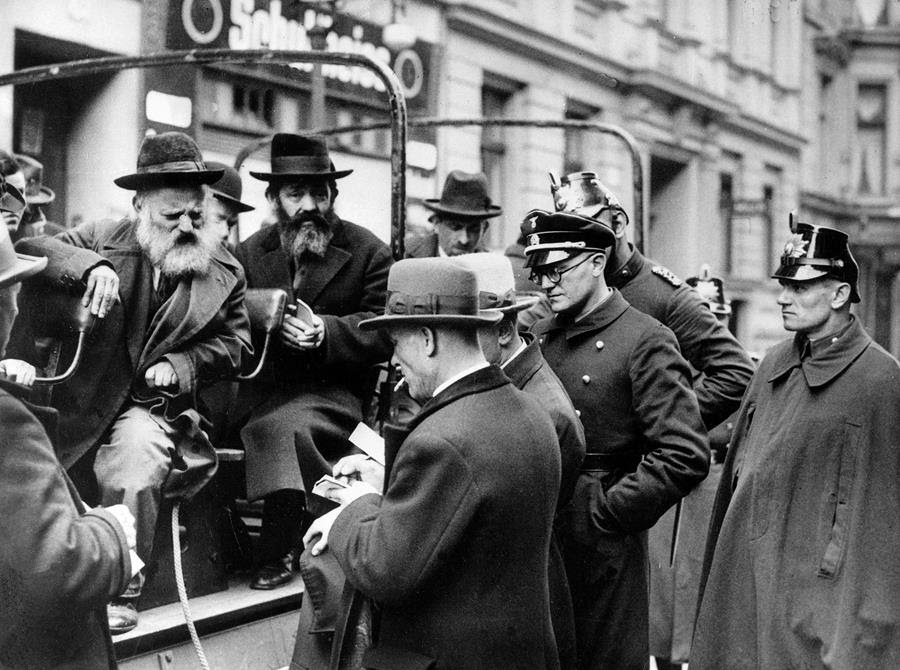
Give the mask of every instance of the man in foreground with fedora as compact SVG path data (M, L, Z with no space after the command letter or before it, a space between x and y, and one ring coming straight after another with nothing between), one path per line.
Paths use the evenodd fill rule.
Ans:
M558 522L575 611L579 669L645 669L649 663L646 530L667 510L707 476L709 450L687 363L681 358L673 333L653 318L629 306L620 293L606 286L604 271L607 249L615 242L608 211L590 207L580 211L547 213L534 209L521 225L529 245L525 251L532 278L546 293L554 316L540 321L533 327L547 361L564 385L584 425L587 451L571 502Z
M254 210L253 206L241 201L243 188L241 176L236 169L224 163L213 161L206 161L207 168L213 170L222 170L223 176L217 181L210 185L205 208L209 224L213 227L223 243L229 250L233 250L232 239L232 234L238 223L239 215Z
M7 378L0 368L0 422L3 438L0 448L0 504L5 511L0 517L0 591L0 666L14 668L115 667L115 661L106 621L106 602L125 588L131 574L131 552L134 545L134 519L123 504L87 511L54 454L57 417L55 410L29 404L30 388ZM15 253L6 226L0 228L0 358L3 354L16 316L20 281L41 272L48 259ZM0 200L12 188L0 181Z
M334 493L345 504L314 521L305 538L315 555L327 548L334 552L349 582L379 604L376 642L363 659L363 667L516 668L558 668L558 662L549 613L547 573L547 556L560 479L560 455L553 424L537 399L514 388L501 370L485 361L475 329L502 319L500 312L479 312L479 290L474 273L446 259L407 259L391 268L385 315L361 322L362 329L386 328L394 345L394 357L408 382L412 396L423 405L395 452L386 453L387 472L383 493L360 481Z
M245 286L242 268L220 243L204 217L205 185L220 179L222 172L206 168L194 139L177 131L146 137L139 150L136 172L116 179L115 184L134 193L135 218L84 224L55 237L27 238L19 242L20 251L49 258L45 276L53 288L84 291L84 303L101 321L94 329L84 362L70 380L54 388L53 405L60 410L60 460L67 469L91 454L101 505L124 503L137 519L137 554L145 562L150 559L161 497L190 497L208 480L215 468L215 453L206 436L195 400L198 390L214 381L236 375L250 350L248 317L243 302ZM110 628L114 633L127 631L138 623L133 600L141 593L142 575L138 573L124 596L110 606Z
M900 363L873 341L850 307L859 300L859 270L844 232L791 219L791 232L773 276L782 286L777 298L785 329L795 336L773 347L761 362L741 405L723 470L707 541L699 608L690 661L691 669L808 668L854 669L899 667L900 657L900 587L898 513L900 505Z
M411 258L456 256L484 250L484 236L489 224L489 219L502 215L502 208L492 203L487 191L487 180L484 173L469 173L459 170L452 170L446 178L440 199L425 199L423 205L433 213L429 219L434 226L434 231L410 242L405 256Z
M306 485L331 472L332 465L352 448L347 438L363 417L363 406L374 387L372 367L390 357L390 344L380 332L361 332L356 324L383 311L387 278L392 259L388 247L366 228L340 218L333 208L338 194L337 181L353 171L334 169L323 137L276 133L271 144L271 172L250 172L252 177L269 182L266 193L275 221L240 244L235 253L245 268L250 288L280 288L305 305L286 315L263 372L255 381L242 385L239 405L250 413L239 435L246 450L247 495L250 500L265 498L258 563L251 587L271 590L293 578L283 559L300 540Z

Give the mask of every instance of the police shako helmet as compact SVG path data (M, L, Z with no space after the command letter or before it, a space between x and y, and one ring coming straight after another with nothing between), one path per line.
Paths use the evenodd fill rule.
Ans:
M851 290L851 302L860 302L858 290L859 267L849 248L848 235L842 231L799 221L793 212L789 214L789 224L792 235L784 246L778 267L771 278L795 281L808 281L827 277L831 277L850 284Z
M697 291L712 313L721 316L729 316L732 312L731 302L725 298L724 291L724 284L722 279L718 277L712 276L709 266L705 264L701 267L699 275L695 277L690 277L685 280L686 283Z
M580 214L595 219L600 219L603 212L608 211L612 214L621 213L628 222L628 216L617 197L599 179L595 172L584 171L569 174L562 177L558 185L553 173L550 174L551 191L554 201L554 208L557 213L561 211ZM610 215L609 222L613 221Z

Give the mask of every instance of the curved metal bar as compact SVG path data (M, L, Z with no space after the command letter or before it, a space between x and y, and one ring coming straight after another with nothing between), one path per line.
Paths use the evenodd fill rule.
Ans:
M245 381L253 379L259 375L265 365L272 335L272 331L266 333L262 351L260 355L256 366L254 370L247 374L237 375L235 379L239 381Z
M640 223L634 227L634 239L636 247L643 253L648 253L649 227L645 214L643 186L644 182L643 162L637 142L631 134L619 126L607 123L576 120L520 119L475 117L467 118L418 117L408 119L408 126L413 127L457 127L474 125L483 126L526 126L542 128L576 128L596 131L618 137L625 145L630 155L632 170L632 184L634 195L634 220ZM386 129L390 127L390 122L373 122L310 130L310 132L323 135L330 135ZM235 167L239 169L247 157L271 142L271 136L247 144L240 151L235 161Z
M72 377L80 364L87 332L80 331L78 337L76 348L73 358L68 368L61 374L49 377L35 377L34 384L54 385L65 381Z
M391 248L395 259L403 258L405 225L405 190L407 115L406 102L396 75L388 65L363 54L294 50L234 50L221 48L174 51L157 54L137 56L119 56L90 59L27 68L0 76L0 86L42 82L125 69L182 65L201 65L210 63L283 64L302 62L317 64L338 64L364 67L374 72L386 86L392 120L390 124L392 145L391 152L392 181L391 186Z

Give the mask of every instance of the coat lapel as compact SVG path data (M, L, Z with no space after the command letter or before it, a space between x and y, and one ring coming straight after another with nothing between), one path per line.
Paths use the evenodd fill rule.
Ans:
M281 288L287 291L289 295L293 295L292 290L291 265L288 253L282 248L277 226L270 226L268 237L262 242L261 246L264 251L259 257L258 262L252 259L248 265L252 267L255 275L254 282L255 286L270 288Z
M337 274L350 260L352 256L350 252L338 247L333 243L328 246L325 256L321 258L313 257L309 262L309 271L305 281L301 283L298 293L298 297L312 305L318 298L321 293Z
M214 258L207 274L203 276L195 276L188 280L181 280L172 295L154 316L138 365L139 370L188 341L209 323L227 300L237 281L236 277L228 271Z
M112 263L119 278L119 292L124 310L123 316L126 324L126 346L133 366L137 368L140 353L146 337L146 325L149 319L150 297L152 290L152 266L141 250L134 234L134 224L126 220L106 242L101 251L102 255Z

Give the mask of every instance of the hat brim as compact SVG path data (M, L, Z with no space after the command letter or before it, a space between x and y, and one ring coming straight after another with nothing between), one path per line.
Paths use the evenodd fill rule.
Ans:
M516 313L532 307L538 303L540 299L540 297L536 295L525 295L521 296L517 296L515 304L497 308L491 308L483 310L483 312L494 311L500 312L502 314Z
M325 180L335 180L345 177L353 172L353 169L322 172L280 172L276 173L270 172L258 172L250 171L249 174L256 179L263 181L269 181L296 178L313 178Z
M48 260L46 257L39 257L16 253L16 261L12 267L0 273L0 288L4 288L21 280L41 272L46 267Z
M210 184L219 180L224 174L224 170L204 170L202 171L189 171L179 172L175 171L134 173L114 179L116 185L127 190L134 190L174 183L193 184Z
M219 191L213 191L212 194L215 198L232 207L239 213L243 213L255 210L255 207L240 201Z
M38 194L34 196L25 196L26 203L30 205L38 205L47 204L55 200L55 193L49 188L45 186L41 186Z
M771 276L771 278L795 281L810 281L823 278L827 276L831 276L829 272L811 265L801 264L781 264Z
M357 326L362 330L371 330L401 326L414 326L419 325L434 326L477 327L495 324L502 320L503 316L499 310L484 310L475 315L431 314L407 315L386 315L360 321Z
M439 199L425 199L422 204L426 208L437 213L446 214L463 218L482 219L492 218L502 214L502 208L491 204L487 210L463 210L444 206Z

